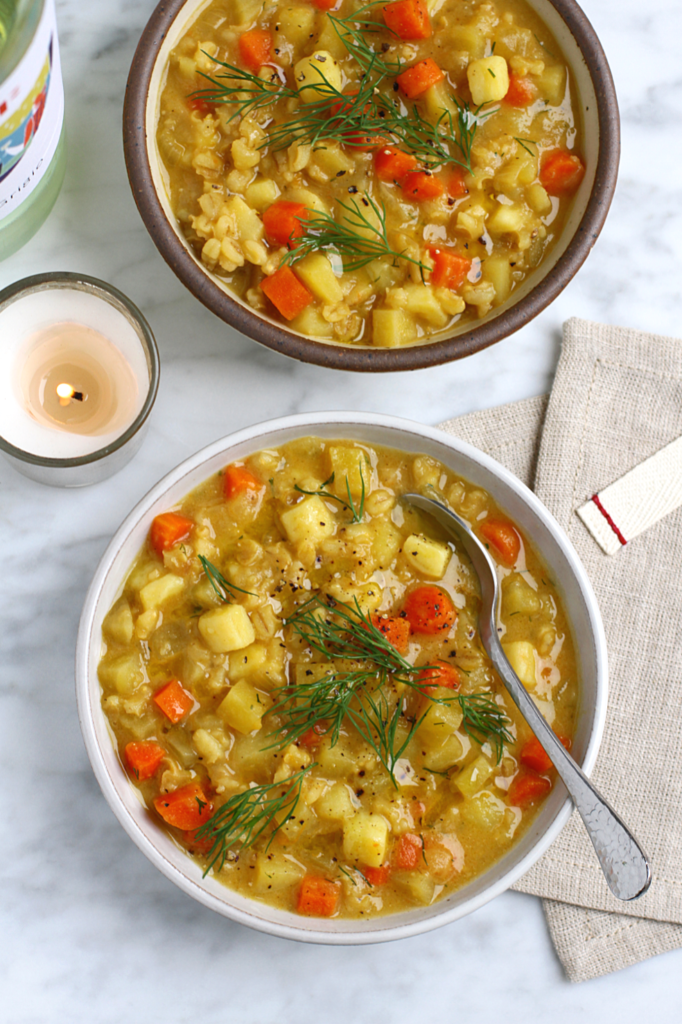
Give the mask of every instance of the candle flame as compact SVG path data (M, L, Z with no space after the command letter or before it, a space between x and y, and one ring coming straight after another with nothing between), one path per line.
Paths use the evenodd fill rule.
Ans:
M70 385L66 383L61 383L56 387L57 394L60 399L70 399L75 393L74 388Z

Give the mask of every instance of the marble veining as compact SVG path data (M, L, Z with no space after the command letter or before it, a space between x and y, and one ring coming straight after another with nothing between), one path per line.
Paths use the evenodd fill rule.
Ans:
M0 660L0 752L2 827L0 831L0 1020L9 1024L119 1024L120 1020L258 1024L360 1024L469 1021L480 1011L488 1021L635 1022L648 1019L653 991L659 1022L680 1020L682 950L578 987L565 983L548 938L538 900L510 892L467 919L433 933L392 945L354 948L309 947L261 935L232 924L194 903L154 870L115 821L94 781L79 733L73 689L73 652L80 609L93 571L114 530L137 500L178 461L232 429L272 416L318 409L358 409L400 414L427 423L547 391L557 362L562 321L572 315L682 337L682 81L680 0L582 0L611 61L622 110L623 148L620 182L606 227L582 271L552 306L515 336L458 364L409 374L374 377L332 372L289 361L236 334L200 306L182 287L159 256L142 226L127 185L121 142L121 109L128 66L154 0L56 0L65 78L69 160L64 190L50 219L25 249L0 265L0 288L26 275L57 269L91 273L121 288L142 308L158 338L163 364L160 392L149 435L138 457L114 479L78 493L48 489L22 478L0 460L0 509L2 565Z

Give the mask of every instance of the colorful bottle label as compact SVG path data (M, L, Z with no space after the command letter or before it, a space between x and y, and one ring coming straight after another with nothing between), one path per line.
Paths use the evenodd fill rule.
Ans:
M57 33L54 0L45 0L43 11L35 34L26 52L13 72L0 85L0 221L16 210L37 186L48 168L57 148L62 128L64 112L64 96Z

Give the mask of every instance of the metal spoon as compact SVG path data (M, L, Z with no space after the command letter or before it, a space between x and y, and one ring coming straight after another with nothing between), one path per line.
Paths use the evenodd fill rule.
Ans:
M592 785L547 724L508 661L498 638L496 617L499 601L499 587L494 565L486 549L462 518L441 503L414 493L406 493L401 499L429 514L445 528L460 539L478 577L481 588L481 603L479 625L483 645L512 698L555 766L581 816L594 847L607 883L614 896L623 901L636 899L645 893L651 882L651 872L647 857L617 814Z

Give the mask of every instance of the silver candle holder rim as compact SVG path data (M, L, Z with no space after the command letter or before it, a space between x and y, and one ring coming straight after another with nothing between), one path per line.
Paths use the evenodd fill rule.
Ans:
M120 290L104 281L87 275L71 272L48 272L21 279L0 291L0 314L9 305L24 295L59 288L64 288L96 294L118 310L129 322L138 334L142 343L149 372L149 388L141 410L128 428L111 443L86 455L68 458L53 458L34 454L17 447L0 435L0 449L8 455L27 464L51 469L76 468L94 464L122 448L138 433L145 424L153 407L157 395L160 375L160 359L155 337L145 317L136 305Z

